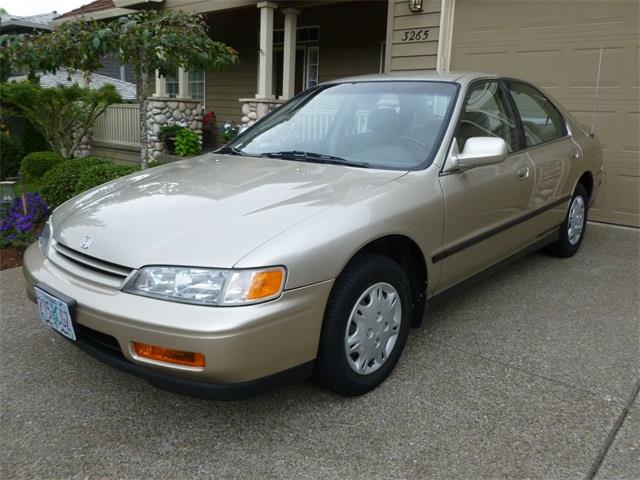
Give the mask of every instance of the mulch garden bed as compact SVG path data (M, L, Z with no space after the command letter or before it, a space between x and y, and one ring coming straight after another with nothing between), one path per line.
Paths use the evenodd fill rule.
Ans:
M25 249L23 248L8 247L0 249L0 270L3 270L22 266L22 262L23 254Z

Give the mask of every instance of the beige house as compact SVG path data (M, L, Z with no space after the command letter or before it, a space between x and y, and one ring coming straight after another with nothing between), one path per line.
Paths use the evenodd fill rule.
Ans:
M591 216L597 220L640 227L639 56L639 2L635 0L389 0L367 1L326 0L256 2L251 0L98 0L62 17L59 22L75 17L110 18L143 8L178 9L204 14L213 37L237 48L240 56L239 64L224 72L179 72L176 78L156 79L156 94L159 99L169 97L178 102L184 97L199 102L201 111L215 111L219 122L230 121L250 123L295 94L321 82L345 76L372 73L417 72L427 70L468 70L493 72L531 80L556 98L586 125L591 125L595 106L596 130L605 146L604 187ZM95 153L106 153L123 158L135 158L135 128L126 129L127 115L114 108L96 130ZM599 53L602 45L603 55L600 95L596 105L595 90ZM109 125L117 121L121 134L115 135Z

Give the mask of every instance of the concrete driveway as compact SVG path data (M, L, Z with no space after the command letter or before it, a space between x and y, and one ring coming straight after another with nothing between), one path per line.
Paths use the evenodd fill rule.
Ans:
M160 391L139 380L97 362L42 325L23 292L19 269L1 272L1 393L0 478L347 478L351 479L398 478L567 478L636 479L640 470L640 408L637 402L639 345L640 232L590 223L582 251L573 259L559 260L536 253L457 296L431 307L426 326L414 331L395 372L384 385L366 396L351 399L338 397L308 382L243 402L221 403L188 398Z

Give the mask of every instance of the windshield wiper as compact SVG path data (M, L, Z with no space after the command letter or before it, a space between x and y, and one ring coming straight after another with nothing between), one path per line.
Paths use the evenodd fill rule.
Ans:
M305 161L314 163L333 164L368 168L371 166L368 163L349 160L344 158L330 155L304 151L290 150L292 151L268 152L260 154L262 157L283 159Z
M238 148L227 146L229 147L224 147L217 151L216 153L233 155L240 156L249 156L241 150L237 149Z

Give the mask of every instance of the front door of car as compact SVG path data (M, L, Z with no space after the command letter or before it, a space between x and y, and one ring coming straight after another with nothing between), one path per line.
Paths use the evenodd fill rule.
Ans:
M441 279L438 290L444 289L457 283L515 253L527 243L527 222L521 221L528 213L533 188L532 165L526 153L521 153L522 140L514 112L505 87L497 80L485 80L473 84L468 90L457 128L452 153L462 152L468 139L474 137L498 137L505 140L510 152L506 159L500 163L459 170L451 168L449 157L439 178L444 197L445 208L444 229L442 250L435 255L433 262L442 262Z
M538 238L554 230L563 222L566 212L566 207L573 185L569 183L572 159L580 159L581 150L568 135L565 122L561 114L549 99L532 85L510 80L507 84L521 122L526 150L533 165L534 190L531 200L531 208L534 214L529 222L529 229L532 239Z

